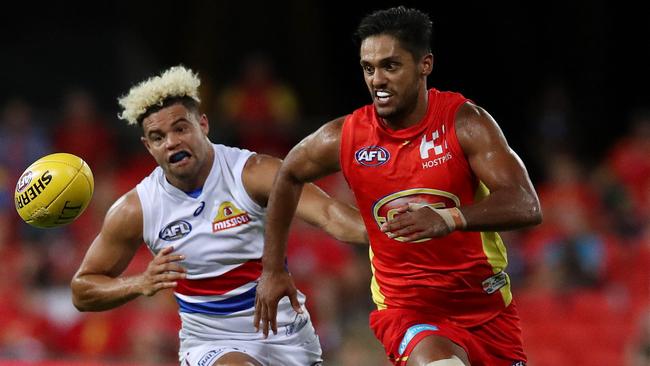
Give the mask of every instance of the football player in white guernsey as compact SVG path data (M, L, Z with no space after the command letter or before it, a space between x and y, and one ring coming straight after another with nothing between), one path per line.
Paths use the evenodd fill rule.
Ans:
M318 365L322 362L320 344L304 305L305 297L299 292L295 302L286 297L278 305L277 335L267 338L252 325L256 288L262 269L263 235L266 205L276 173L281 163L279 159L245 150L210 143L208 118L199 112L198 75L178 65L137 85L118 101L124 107L120 117L130 124L139 124L143 131L142 142L159 166L138 185L115 202L106 215L102 228L90 247L71 283L74 305L81 311L101 311L114 308L142 295L151 296L164 289L173 289L181 320L179 360L183 366L250 365ZM368 239L357 208L334 200L312 184L303 190L296 214L306 221L320 227L339 240L354 243L366 243ZM144 272L134 276L122 276L143 241L155 255Z

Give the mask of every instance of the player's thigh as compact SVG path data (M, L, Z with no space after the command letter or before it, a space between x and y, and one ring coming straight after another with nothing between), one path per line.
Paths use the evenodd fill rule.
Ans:
M315 366L322 365L322 351L318 337L314 333L313 337L305 337L305 341L300 344L295 344L279 345L273 349L273 351L270 356L270 365L297 366Z
M211 366L261 366L263 365L251 356L241 352L232 351L224 354L215 361Z
M406 365L409 366L425 366L434 361L452 359L454 355L459 358L465 365L470 365L467 355L464 349L445 337L436 335L428 335L419 341L417 345L413 349L408 358Z
M262 350L263 346L254 342L249 342L233 345L233 341L226 342L224 341L215 341L188 348L185 352L181 360L181 366L223 366L227 365L236 366L262 366L267 363L263 358Z

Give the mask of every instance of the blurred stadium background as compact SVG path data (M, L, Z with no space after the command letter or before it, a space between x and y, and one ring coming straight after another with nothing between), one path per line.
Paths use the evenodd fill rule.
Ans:
M524 3L495 2L349 2L343 6L328 1L302 0L281 2L189 1L4 4L0 35L0 283L0 365L172 365L176 363L178 318L171 293L140 299L118 309L101 313L78 313L71 304L68 284L110 204L149 173L154 164L138 140L140 131L117 120L116 98L141 79L179 62L198 71L202 79L203 108L212 122L212 140L279 156L320 124L370 102L358 66L358 51L350 36L361 17L371 10L403 4L429 11L434 21L434 71L428 83L438 89L460 91L493 114L515 150L523 157L542 201L546 221L535 229L504 233L510 260L509 270L521 314L529 365L650 365L650 82L647 15L622 2L592 1ZM290 244L289 264L301 289L307 294L328 365L386 365L381 348L368 329L367 315L371 310L367 250L337 243L316 230L297 223ZM91 206L78 221L62 230L35 230L20 221L14 209L13 188L21 171L40 156L58 151L72 152L85 158L95 173L96 191ZM352 201L344 181L338 175L318 183L332 195ZM142 271L151 256L143 246L127 273Z

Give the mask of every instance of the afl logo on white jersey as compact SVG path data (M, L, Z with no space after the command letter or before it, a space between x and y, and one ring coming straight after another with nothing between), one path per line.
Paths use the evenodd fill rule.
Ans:
M367 146L369 147L364 147L356 151L355 156L356 161L360 164L364 166L372 167L379 166L384 164L390 159L390 155L388 151L384 148L379 146Z
M191 232L192 228L191 224L183 220L178 220L169 224L163 229L160 231L159 235L160 239L167 241L174 241L182 238L186 236Z

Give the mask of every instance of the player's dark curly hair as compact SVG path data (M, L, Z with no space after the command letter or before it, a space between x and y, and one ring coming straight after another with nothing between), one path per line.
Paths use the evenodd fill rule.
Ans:
M418 59L426 54L431 52L432 22L427 14L419 10L402 6L376 11L364 17L357 28L355 33L356 39L359 44L365 39L371 36L383 34L387 34L392 36L399 40L401 46L413 55L414 59Z

